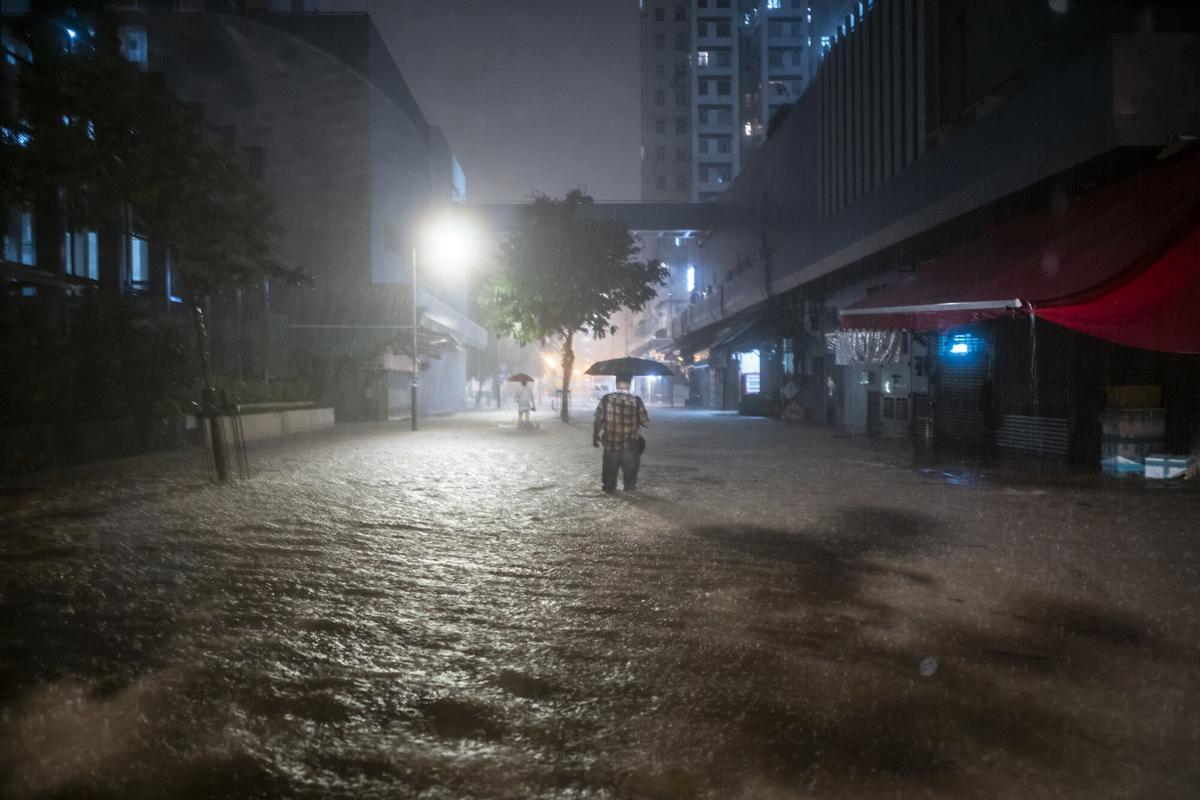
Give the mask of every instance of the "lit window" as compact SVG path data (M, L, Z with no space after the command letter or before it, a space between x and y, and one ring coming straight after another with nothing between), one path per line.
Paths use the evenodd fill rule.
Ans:
M9 211L0 216L0 220L3 224L0 254L4 260L30 266L36 266L36 250L33 225L33 213L28 211Z
M28 147L31 141L31 135L24 131L18 130L5 126L0 126L0 142L7 144L12 144L21 147Z
M176 285L175 266L168 261L166 272L167 288L168 300L173 303L180 303L184 300L178 293L179 289ZM269 293L269 285L264 284L265 290Z
M760 392L761 386L760 372L761 368L761 360L759 351L754 350L747 352L736 354L739 364L744 384L743 389L746 394L756 394Z
M148 62L147 34L144 27L122 27L120 34L120 40L122 53L126 59L145 68Z
M744 125L744 135L749 136L753 135L753 128L752 123L748 121Z
M149 247L147 239L134 235L129 235L129 281L136 286L143 286L149 284Z
M709 51L698 51L697 56L697 62L698 66L704 67L709 65Z
M96 231L88 230L81 230L64 233L64 249L66 273L82 278L93 280L98 280L98 235Z
M768 9L777 10L781 8L781 0L769 0L767 5Z
M687 291L690 293L695 290L695 270L694 266L689 265L686 271L686 281Z

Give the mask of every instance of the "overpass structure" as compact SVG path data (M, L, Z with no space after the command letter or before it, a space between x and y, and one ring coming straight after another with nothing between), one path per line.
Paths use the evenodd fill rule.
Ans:
M690 239L699 238L712 229L716 219L717 208L715 203L679 203L601 202L593 205L594 215L599 219L619 221L635 234L646 236L654 235ZM499 233L511 229L516 223L518 212L524 203L507 203L503 204L466 204L463 208L473 215L479 225Z

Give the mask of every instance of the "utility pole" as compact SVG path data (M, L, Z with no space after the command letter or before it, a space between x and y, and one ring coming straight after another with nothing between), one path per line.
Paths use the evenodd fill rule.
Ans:
M417 270L418 266L418 252L415 246L411 250L411 293L412 355L412 376L410 386L411 431L418 431L418 397L419 375L418 342Z

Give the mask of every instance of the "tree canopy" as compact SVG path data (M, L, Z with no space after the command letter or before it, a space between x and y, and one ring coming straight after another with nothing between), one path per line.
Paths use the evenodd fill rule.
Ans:
M609 325L611 314L624 307L640 311L665 282L666 270L659 262L636 260L639 248L630 232L618 222L599 220L591 213L594 199L576 189L560 200L539 194L519 212L518 226L502 245L502 272L484 285L483 303L490 327L499 334L508 335L523 343L546 340L586 331L599 338L617 330Z
M665 284L667 269L658 261L636 259L640 249L631 233L619 222L600 220L593 213L593 198L576 189L560 200L540 194L520 210L517 226L503 244L501 254L502 272L484 284L481 301L489 325L495 333L511 336L521 343L563 339L564 399L568 393L574 356L572 344L575 333L588 332L599 339L617 330L608 320L622 307L637 311L656 296L658 287ZM567 402L563 403L563 419L568 419Z

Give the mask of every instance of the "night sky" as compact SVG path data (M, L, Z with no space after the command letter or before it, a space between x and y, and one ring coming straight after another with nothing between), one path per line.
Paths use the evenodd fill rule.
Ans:
M534 190L558 196L574 188L584 188L598 200L638 200L640 193L639 15L637 0L373 0L368 7L404 76L430 122L443 128L467 175L470 202L522 201Z

